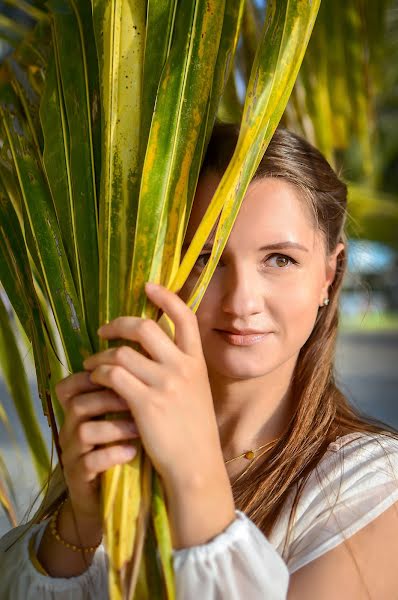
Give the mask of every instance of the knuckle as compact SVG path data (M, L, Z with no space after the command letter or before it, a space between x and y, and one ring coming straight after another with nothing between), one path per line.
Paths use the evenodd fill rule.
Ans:
M93 471L93 467L92 454L90 453L86 453L88 454L83 455L80 460L81 465L81 469L84 474L88 474L92 472Z
M82 402L80 397L74 397L71 401L70 410L72 414L76 419L80 419L84 417L86 414L86 403Z
M120 447L116 445L112 445L114 446L109 446L106 450L106 457L107 461L112 462L116 462L120 460L121 452Z
M122 346L124 345L117 347L114 352L114 358L115 358L117 362L125 363L129 362L130 356L130 351L131 349L127 346Z
M187 317L192 323L197 324L198 322L196 313L194 313L190 307L187 307Z
M189 306L185 305L184 311L181 312L182 317L185 322L192 326L196 324L197 324L197 316Z
M166 393L172 395L176 392L178 385L176 378L172 376L169 376L164 379L163 384L163 388Z
M150 319L145 319L140 322L138 327L139 333L144 335L148 335L152 334L156 325L154 321Z
M123 316L119 316L112 320L112 325L116 327L117 328L122 327L125 321L125 317Z
M117 462L118 455L117 450L117 446L112 445L104 448L98 453L97 468L100 472L101 471L105 470Z
M65 400L64 396L65 394L65 385L66 379L61 379L63 380L58 381L55 386L55 392L58 399L61 403L62 404Z
M117 384L120 380L123 374L123 368L117 365L113 366L111 366L109 370L108 377L111 384L113 385Z
M73 418L79 417L80 415L79 403L77 395L76 397L72 397L70 401L68 406L67 411Z
M87 443L88 439L88 435L86 423L82 423L77 426L76 431L76 437L77 441L81 444Z

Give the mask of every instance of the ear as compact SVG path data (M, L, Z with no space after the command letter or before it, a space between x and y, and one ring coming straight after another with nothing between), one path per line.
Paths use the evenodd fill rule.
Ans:
M334 250L331 254L327 256L326 261L326 276L324 284L322 287L321 292L319 303L319 306L323 306L324 299L328 298L328 291L329 287L333 282L335 277L337 264L337 256L341 253L345 246L343 242L339 242Z

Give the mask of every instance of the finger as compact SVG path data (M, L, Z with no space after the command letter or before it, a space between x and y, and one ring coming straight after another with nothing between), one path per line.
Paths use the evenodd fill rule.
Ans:
M61 447L70 436L80 422L96 417L101 416L109 412L119 412L128 410L130 414L129 407L125 400L112 391L112 390L102 388L98 391L86 393L72 397L69 401L65 415L65 419L59 434Z
M147 282L145 285L145 290L151 301L165 312L175 324L175 343L181 351L191 356L196 357L201 356L203 352L197 318L195 314L178 295L163 286Z
M101 389L99 385L93 383L90 379L89 373L84 371L75 373L61 380L56 384L55 389L58 400L64 409L71 397L82 393Z
M137 453L137 449L133 446L129 444L122 444L105 447L88 453L82 456L80 460L75 463L68 473L68 479L71 481L81 481L82 479L86 482L92 481L101 473L118 464L123 464L131 461Z
M101 364L117 365L121 366L134 375L147 385L158 385L164 380L164 373L160 365L153 360L144 356L137 351L125 345L114 348L110 348L102 352L97 353L87 358L83 363L84 368L91 371Z
M74 436L68 439L68 444L63 450L64 464L72 462L88 452L92 451L94 447L126 440L136 439L139 435L138 430L133 420L116 420L114 421L88 421L78 424Z
M85 420L105 414L108 412L117 412L125 410L128 410L128 405L124 399L111 390L101 388L100 390L75 396L71 399L68 410L73 416L76 422Z
M126 400L134 419L136 420L138 427L140 427L139 419L143 418L143 413L150 404L148 396L149 388L136 377L119 365L100 365L90 373L90 377L94 382L111 389L117 394Z
M121 316L102 326L98 331L100 336L109 339L119 338L134 341L138 341L143 348L153 360L163 364L176 364L180 357L180 352L176 345L154 320L127 316Z

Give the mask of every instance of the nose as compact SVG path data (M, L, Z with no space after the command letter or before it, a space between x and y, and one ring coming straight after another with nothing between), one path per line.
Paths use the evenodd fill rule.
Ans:
M221 309L226 313L244 319L254 314L260 313L264 311L264 289L261 288L258 279L258 274L249 273L249 268L239 267L230 265L224 268L224 276L221 282L222 291L221 300Z

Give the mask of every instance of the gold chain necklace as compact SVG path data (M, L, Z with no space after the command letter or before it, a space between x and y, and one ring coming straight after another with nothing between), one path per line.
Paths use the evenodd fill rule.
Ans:
M256 449L250 450L241 454L240 455L223 462L227 464L239 458L244 457L250 461L248 465L244 470L232 483L232 486L245 475L249 469L252 464L259 458L266 453L269 448L277 441L277 438L261 446ZM256 458L254 453L264 448L266 448Z
M229 464L229 463L242 457L244 457L248 460L252 460L253 459L255 455L254 453L263 448L267 446L271 446L278 439L274 439L259 447L255 449L244 452L241 454L224 462L225 464Z

